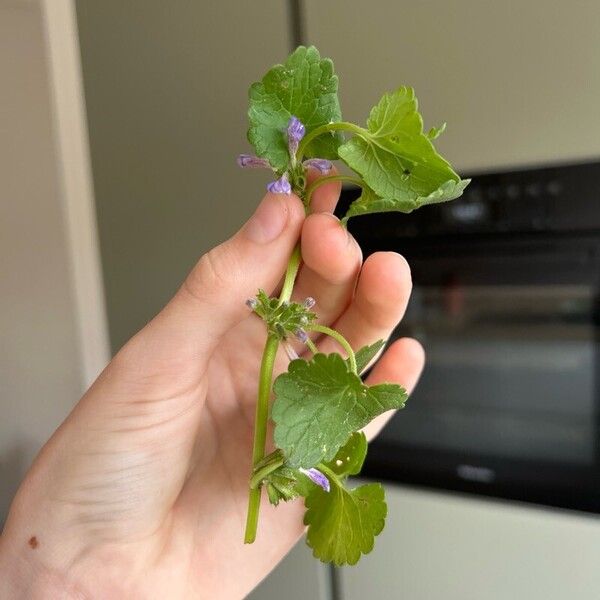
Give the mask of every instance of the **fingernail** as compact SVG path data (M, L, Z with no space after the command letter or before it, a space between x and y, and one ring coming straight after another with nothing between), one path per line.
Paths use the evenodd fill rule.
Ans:
M285 203L278 196L267 195L260 204L254 214L245 226L245 233L250 240L256 243L263 244L268 243L274 240L281 234L284 229L288 219L287 209Z

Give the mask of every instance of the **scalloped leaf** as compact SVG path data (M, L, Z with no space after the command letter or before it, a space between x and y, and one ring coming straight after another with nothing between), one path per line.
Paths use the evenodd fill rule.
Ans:
M275 65L264 76L260 82L256 82L250 87L249 96L250 101L248 114L250 126L248 132L248 140L254 147L257 155L267 159L273 168L281 172L286 169L290 159L285 131L291 116L296 116L304 125L307 133L324 124L341 120L341 112L337 95L338 79L331 60L322 57L314 46L307 47L299 46L287 59L284 64ZM320 136L308 145L305 156L332 159L337 159L337 149L342 140L339 132Z

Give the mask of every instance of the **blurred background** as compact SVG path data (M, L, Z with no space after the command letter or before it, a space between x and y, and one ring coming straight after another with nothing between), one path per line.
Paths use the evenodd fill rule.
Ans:
M344 2L340 0L265 0L254 3L139 0L0 0L0 524L28 463L112 354L161 308L202 253L234 232L255 206L266 185L263 172L238 172L234 158L249 149L245 137L248 86L299 43L314 44L336 63L344 119L362 123L383 91L405 84L415 87L427 128L448 121L448 129L436 144L461 173L475 178L462 201L408 217L356 222L354 230L366 253L383 246L405 254L412 263L416 290L405 324L397 331L422 338L431 360L411 403L374 446L366 473L386 480L390 517L374 551L357 566L334 571L313 560L303 541L250 598L256 600L308 598L335 600L407 598L413 600L597 599L600 595L600 448L597 374L600 238L600 5L594 0L574 0L569 3L451 0Z

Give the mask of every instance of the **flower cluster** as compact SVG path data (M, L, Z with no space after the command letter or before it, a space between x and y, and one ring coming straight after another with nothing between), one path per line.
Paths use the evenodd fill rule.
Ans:
M306 476L312 483L320 487L326 492L330 492L330 482L326 475L316 468L305 469L303 468L295 469L284 465L273 472L269 473L262 482L266 489L269 500L273 505L277 506L281 500L287 502L307 493L302 489L306 487L306 483L302 482L299 474Z
M310 310L315 306L315 300L311 297L306 298L303 303L291 302L281 302L276 298L269 298L263 290L259 290L256 297L247 300L246 305L265 321L269 332L277 336L281 341L285 342L290 334L294 335L301 342L306 343L308 336L305 327L310 326L316 319L316 314ZM289 359L298 358L288 351Z
M306 133L306 129L303 123L295 116L291 116L284 134L287 136L288 150L290 157L290 166L279 178L271 182L267 186L267 190L272 193L291 194L292 190L292 185L290 181L290 169L295 169L296 165L296 155L300 142ZM238 165L243 168L272 168L268 160L254 155L246 154L240 154L237 160ZM311 167L320 171L321 174L328 174L332 168L332 164L329 160L317 158L304 160L302 164L305 169Z

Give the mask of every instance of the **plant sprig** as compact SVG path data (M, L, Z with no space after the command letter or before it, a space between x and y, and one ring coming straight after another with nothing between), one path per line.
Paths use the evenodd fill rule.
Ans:
M266 322L267 336L260 369L245 543L252 543L256 536L262 487L273 505L303 496L306 508L307 542L316 558L339 565L354 564L373 547L374 539L383 528L387 510L382 485L375 483L349 490L345 479L360 472L367 450L366 436L358 431L384 411L403 408L408 395L400 385L389 383L368 386L358 377L384 346L383 340L354 352L347 340L336 330L317 324L312 297L302 303L290 302L301 259L299 244L291 256L279 298L270 298L261 290L247 305ZM365 127L343 121L337 94L338 82L331 59L322 58L316 48L300 46L281 64L273 67L250 88L248 139L257 154L239 156L238 163L243 167L264 167L272 170L277 178L267 186L270 192L299 195L309 213L313 191L331 181L346 181L361 188L361 195L350 206L341 223L355 216L387 211L408 212L425 205L452 200L460 196L468 184L436 150L432 142L445 130L445 124L426 133L413 89L405 86L384 95L371 111ZM339 353L321 354L309 336L311 331L333 337L345 352L345 360ZM282 343L290 359L288 371L273 379L275 357ZM276 451L265 457L269 405L272 391L275 397L271 410ZM340 158L356 175L329 175L334 160ZM312 358L299 357L289 341L293 337L308 345ZM307 186L307 168L316 168L324 175Z

